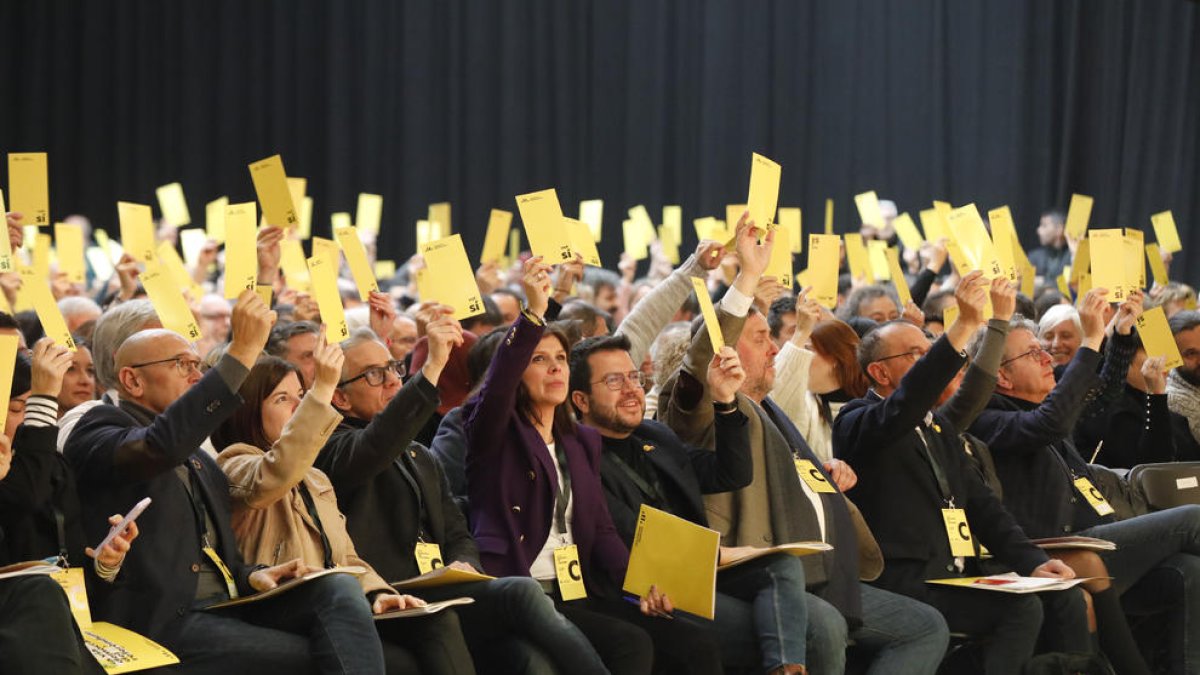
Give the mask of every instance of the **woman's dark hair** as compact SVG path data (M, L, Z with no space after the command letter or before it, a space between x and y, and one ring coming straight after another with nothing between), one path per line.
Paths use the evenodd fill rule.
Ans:
M269 450L272 444L266 437L263 427L261 414L263 403L289 373L295 373L303 386L303 378L298 368L285 360L274 356L264 355L259 358L239 390L244 403L212 433L211 439L214 447L218 452L236 443L246 443L264 451Z
M31 390L31 360L29 355L18 351L16 358L13 376L10 388L10 399L25 394Z
M574 434L576 424L570 407L569 400L565 400L554 408L552 431L557 436ZM527 420L536 424L538 418L527 388L523 382L519 382L516 394L515 406L518 413ZM571 347L570 341L565 332L555 325L551 324L546 327L542 338L552 336L558 340L569 358ZM569 366L564 363L564 368L568 368L569 375Z
M858 334L846 323L837 319L820 321L814 326L810 339L815 352L834 362L834 372L841 389L853 398L865 396L870 385L856 357L856 351L860 341Z

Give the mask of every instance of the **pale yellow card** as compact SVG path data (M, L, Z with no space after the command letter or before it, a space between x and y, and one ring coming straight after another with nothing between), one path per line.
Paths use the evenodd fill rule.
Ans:
M354 226L351 218L351 214L347 212L336 212L331 214L331 225L333 229L337 229Z
M33 236L34 245L32 251L32 261L31 265L39 277L49 278L50 274L50 264L53 251L53 235L38 233Z
M1182 251L1182 246L1172 212L1168 210L1151 215L1151 219L1157 242L1161 250L1171 253Z
M658 239L660 243L663 256L673 265L679 264L679 253L678 248L679 244L673 231L665 226L659 226L658 231Z
M704 279L689 277L698 300L714 353L719 352L725 345L720 325Z
M1153 277L1154 283L1160 286L1166 286L1169 282L1169 277L1157 242L1145 245L1145 251Z
M725 233L724 224L716 218L710 216L692 220L694 228L698 240L726 241L728 238Z
M730 204L726 205L725 226L725 232L726 236L732 238L736 232L736 226L742 215L747 209L749 205L743 204Z
M657 231L653 221L644 205L638 205L631 208L627 211L629 218L639 230L640 235L642 240L648 244L657 238Z
M807 270L808 280L812 287L809 296L828 309L836 308L838 293L838 275L841 253L841 243L839 235L825 234L809 234L808 266Z
M415 227L415 233L417 245L417 250L421 250L429 243L437 239L431 233L431 225L429 221L423 219L417 221Z
M301 240L307 240L311 235L311 229L313 209L313 201L312 197L305 195L300 202L300 220L297 232L297 237Z
M0 398L1 410L7 411L10 398L12 382L14 374L16 354L19 347L19 339L17 335L0 334ZM0 433L4 433L7 415L0 417Z
M376 260L373 266L374 272L377 279L390 279L396 275L396 263L392 260Z
M1165 356L1164 372L1183 365L1183 360L1163 309L1161 306L1145 310L1137 320L1137 330L1148 357Z
M881 240L871 240L866 241L867 247L868 259L872 273L876 283L890 279L890 269L888 266L886 252L888 247L886 242Z
M581 221L564 217L564 226L568 231L572 252L582 256L584 264L597 267L602 267L602 265L596 244L591 235L591 231L587 224Z
M169 270L157 261L151 261L146 264L146 269L140 274L139 278L149 297L161 322L165 328L179 334L190 342L197 342L202 336L199 325L190 309L177 281Z
M791 253L796 254L801 253L803 248L802 244L803 240L802 227L802 213L800 208L796 207L780 207L778 210L778 223L781 228L788 231L791 244Z
M207 234L203 229L197 228L191 228L178 231L180 244L183 251L184 259L189 268L194 268L197 266L199 257L208 240Z
M1066 221L1065 230L1068 235L1078 238L1083 238L1086 234L1093 204L1093 197L1079 194L1072 194Z
M629 562L622 586L623 591L639 597L647 595L652 585L670 598L675 608L711 620L715 615L717 567L720 545L720 535L717 531L706 528L674 515L643 504L640 509L629 557Z
M297 208L293 201L291 191L288 186L286 174L280 154L249 164L249 169L264 216L268 224L288 228L299 225L299 217Z
M579 219L587 224L591 231L594 241L599 242L602 240L603 200L598 199L581 201L579 207Z
M330 263L328 256L320 254L315 254L307 260L314 296L318 304L322 323L326 324L326 337L331 342L341 342L349 337L344 311L337 285L337 272L336 265Z
M919 216L926 240L930 242L935 243L944 238L948 238L948 234L945 227L941 214L934 208L919 211Z
M76 346L61 312L51 292L48 281L45 276L38 275L34 267L21 267L19 271L22 282L21 292L28 300L37 314L46 335L51 338L57 343L66 347L72 352L76 351Z
M369 294L379 290L378 284L370 264L366 250L355 227L338 229L334 233L344 255L358 290L361 301L366 302L369 298Z
M996 251L976 206L972 203L951 211L948 221L950 231L967 262L973 269L982 271L985 278L992 279L1004 275L997 257Z
M451 204L448 202L433 203L428 206L428 219L431 224L437 223L437 230L438 234L435 239L448 236L452 232L451 221Z
M287 177L286 181L292 198L293 204L298 205L303 198L307 195L307 179L303 177Z
M824 231L826 235L832 235L834 232L834 224L833 220L834 212L834 200L826 198L825 203L825 212Z
M1121 302L1126 299L1129 285L1126 277L1125 246L1124 232L1118 229L1089 230L1092 283L1094 288L1106 288L1109 292L1107 298L1108 302Z
M1083 277L1088 277L1090 280L1091 270L1091 245L1090 238L1086 238L1080 241L1075 253L1072 263L1069 267L1070 272L1067 276L1071 283L1078 285Z
M756 153L752 153L750 181L746 207L750 210L750 219L761 232L766 232L776 214L781 175L781 166L772 160Z
M177 288L189 289L192 301L199 301L205 294L203 288L195 282L173 245L168 240L160 243L156 251L158 262L168 273L175 282Z
M1014 249L1014 243L1018 239L1009 206L1003 206L989 210L988 215L992 238L997 257L1003 272L1011 283L1018 282L1018 274L1017 259Z
M288 287L300 291L307 291L310 286L310 279L301 241L295 239L285 238L281 243L281 255L280 266L282 270Z
M873 190L855 195L854 199L862 224L871 226L881 230L884 226L884 221L877 196Z
M948 236L945 240L945 247L948 252L949 260L959 276L962 277L973 271L974 268L960 248L957 239L952 236Z
M1056 282L1059 292L1068 299L1072 297L1068 277L1068 271L1065 270L1057 277Z
M55 225L55 238L59 271L65 273L70 282L76 284L86 283L86 265L84 249L84 240L82 228L78 225L60 223Z
M793 287L794 276L793 271L793 260L790 241L791 233L787 228L775 226L772 251L768 265L763 275L776 278L790 293Z
M907 306L908 303L912 301L911 292L901 266L899 249L895 247L889 247L886 251L886 255L890 274L890 278L897 291L900 302L901 309Z
M220 244L224 243L225 239L225 209L229 206L229 201L227 197L221 197L206 204L206 216L205 227L208 238Z
M334 271L335 278L337 277L340 266L341 252L339 244L333 240L320 237L312 237L311 242L312 256L322 256L327 260Z
M491 209L483 248L480 258L480 263L484 264L489 262L498 263L504 255L513 216L512 212L496 209Z
M516 262L520 253L521 231L517 229L510 229L509 234L509 241L507 258L509 262Z
M10 211L23 214L23 225L51 226L49 210L47 154L42 151L32 153L8 153Z
M427 266L419 281L419 293L422 301L434 301L454 308L454 318L461 320L480 314L484 309L479 289L460 235L451 235L430 243L421 252Z
M257 241L256 236L257 210L254 201L238 204L231 204L226 208L225 225L226 230L224 291L226 299L236 299L243 291L255 288L257 281Z
M1144 236L1142 231L1131 228L1125 228L1125 252L1126 278L1130 293L1135 289L1144 289L1146 285L1146 270L1144 252Z
M549 189L517 196L516 199L530 248L534 256L542 256L545 263L553 265L570 260L573 256L570 237L563 225L563 214L555 190Z
M648 242L644 240L642 230L631 220L625 220L622 225L622 229L624 252L635 260L642 260L648 257Z
M156 194L162 216L167 223L178 228L191 223L188 207L181 183L175 182L160 186L156 190Z
M379 234L381 225L382 207L383 199L381 195L366 193L360 193L358 197L354 225L358 230L375 234Z
M155 246L155 230L150 206L126 202L118 202L118 212L120 224L121 242L126 252L136 260L144 263L153 259Z
M869 260L869 256L862 235L858 233L846 233L845 238L846 253L852 277L865 279L867 283L872 284L876 282Z
M663 220L662 225L673 234L676 245L682 243L682 207L677 205L667 205L663 207Z
M923 242L920 232L909 214L906 212L898 215L893 222L894 227L904 247L915 251L920 249Z
M0 237L0 272L10 272L15 271L15 267L13 263L11 245L7 232L7 228L5 228ZM5 206L3 190L0 190L0 214L7 214Z
M948 329L957 319L960 312L959 307L954 303L943 308L943 326Z

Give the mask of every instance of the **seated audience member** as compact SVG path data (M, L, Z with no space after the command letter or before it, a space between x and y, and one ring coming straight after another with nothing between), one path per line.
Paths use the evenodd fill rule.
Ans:
M58 301L58 307L66 322L68 331L74 334L81 324L97 320L102 313L99 305L89 298L78 296L69 296Z
M1055 367L1066 366L1074 357L1082 342L1082 326L1079 313L1074 306L1064 304L1050 307L1039 320L1037 336L1043 349L1049 354Z
M1032 317L1035 322L1039 322L1048 310L1055 306L1060 305L1072 306L1071 299L1064 295L1054 286L1046 286L1041 288L1035 293L1034 304L1035 314L1023 315L1028 318Z
M1032 299L1022 293L1017 293L1016 298L1016 313L1027 317L1032 316L1036 313L1036 310Z
M213 348L228 341L231 329L231 321L232 311L229 300L218 294L208 294L199 300L198 324L203 338L197 345L197 350L201 357Z
M326 475L311 464L342 417L331 406L332 394L341 375L343 355L339 345L326 345L322 335L316 344L316 380L306 392L296 366L276 357L264 356L255 364L239 392L245 403L213 433L214 444L221 449L217 461L230 480L233 530L244 558L273 564L299 557L309 567L362 566L369 570L357 580L376 614L425 604L420 599L399 594L358 556L344 524L332 487ZM403 673L468 673L474 669L456 617L450 610L424 618L375 622L383 643L384 658L388 675Z
M953 290L941 290L930 293L920 308L925 316L925 327L935 338L941 336L945 329L945 314L947 307L955 306L954 294Z
M1127 609L1134 603L1176 600L1171 624L1179 628L1173 637L1172 658L1190 673L1200 669L1200 639L1183 628L1200 614L1200 548L1200 506L1179 507L1117 522L1111 515L1111 506L1091 494L1097 479L1072 441L1072 433L1092 392L1101 384L1097 369L1105 327L1106 289L1093 289L1085 295L1079 312L1083 333L1082 343L1056 385L1050 358L1037 341L1032 323L1018 317L1012 322L999 372L996 392L969 431L989 446L1003 488L1005 505L1031 537L1075 535L1090 536L1115 542L1117 550L1101 554ZM1169 577L1176 583L1162 583Z
M46 335L43 327L37 314L34 310L17 312L14 317L23 336L23 342L28 345L34 344Z
M1040 246L1030 251L1028 257L1035 269L1038 277L1050 284L1054 281L1072 261L1073 253L1068 245L1065 230L1066 214L1058 208L1042 212L1037 229Z
M621 277L611 270L589 267L584 270L582 282L592 287L592 302L598 308L614 316L616 315L620 303L618 289L621 284ZM504 324L509 326L511 320Z
M1179 417L1167 409L1165 357L1147 358L1144 348L1139 346L1128 369L1124 390L1120 396L1105 407L1103 413L1075 426L1074 433L1075 447L1084 449L1089 455L1096 449L1100 450L1093 461L1107 467L1127 469L1142 463L1169 462L1177 459L1173 434L1173 417ZM1186 419L1182 426L1186 430Z
M96 388L95 371L90 348L85 340L75 337L76 351L72 354L71 363L64 376L60 392L57 397L59 417L80 404L96 399Z
M1185 310L1195 310L1197 301L1196 291L1189 285L1178 282L1170 282L1165 287L1150 290L1155 306L1161 306L1168 319Z
M269 600L222 610L205 610L212 604L276 587L280 581L306 573L307 568L299 559L269 568L244 564L230 525L227 478L200 446L201 442L239 407L237 391L267 340L274 316L252 290L241 293L233 313L233 340L226 355L202 378L197 367L200 360L183 337L164 329L137 332L120 345L114 359L120 399L117 405L99 405L84 414L67 440L64 454L76 473L81 501L90 506L84 517L85 534L95 540L102 538L110 525L100 513L124 512L147 495L154 501L138 521L141 539L122 564L120 583L98 588L90 597L93 618L123 625L164 645L184 662L180 672L260 675L265 672L305 671L313 667L324 673L381 672L382 654L368 605L355 578L340 574L320 578Z
M742 269L716 310L725 341L736 349L746 375L737 397L738 409L749 418L754 477L750 485L739 490L704 497L709 526L721 532L723 546L769 546L796 541L821 540L833 545L833 551L804 557L808 610L807 657L811 673L840 673L845 669L846 649L851 640L872 658L871 672L935 673L949 639L945 621L933 607L860 582L860 578L876 578L881 564L878 547L856 509L841 493L857 480L849 466L837 459L822 464L786 415L767 394L773 389L775 346L763 316L751 310L753 292L770 258L771 236L761 245L744 215L735 235ZM702 375L715 354L706 329L699 321L681 371L664 386L658 415L685 443L715 449L715 410ZM819 474L820 492L799 477L797 463L806 463L806 472Z
M418 330L416 321L410 315L399 313L395 316L392 333L388 342L388 346L394 360L405 361L415 346L418 338Z
M58 582L49 576L42 574L0 579L0 672L27 675L103 675L104 671L87 650L71 611L67 596Z
M645 416L649 419L653 419L657 411L658 397L663 384L681 365L691 340L690 323L679 322L667 325L652 344L649 353L653 368L653 384L650 391L646 393Z
M970 370L955 400L936 410L949 396L949 387L967 362L962 348L981 325L986 300L990 291L1000 338L1014 309L1015 293L1004 279L995 280L992 290L977 271L963 277L955 294L960 314L933 345L919 329L900 321L888 322L864 338L858 349L860 364L873 385L866 396L847 403L834 423L834 452L853 466L861 480L851 492L881 542L886 564L879 586L928 602L942 611L951 629L988 638L983 649L985 673L1017 673L1034 654L1042 627L1049 633L1051 651L1091 652L1084 596L1078 588L1037 597L971 593L926 584L931 579L980 575L975 537L1003 564L1025 576L1072 578L1075 572L1034 545L970 465L959 444L958 429L966 426L989 396L996 377L990 371ZM948 508L970 523L966 551L956 551L946 523ZM1043 602L1050 617L1043 623Z
M485 571L495 575L533 577L553 600L559 612L575 623L595 646L612 672L649 672L649 653L614 653L625 633L649 633L654 643L654 662L671 672L721 673L719 650L707 624L684 619L669 621L671 602L652 587L635 609L621 600L620 590L629 552L615 530L604 499L599 474L600 439L594 430L576 424L567 405L568 357L569 344L564 333L544 323L551 289L550 267L534 256L524 263L522 283L528 303L498 348L478 393L463 406L463 417L468 445L467 472L472 525ZM572 600L555 581L558 557L573 552L587 596Z
M514 321L521 311L522 299L517 292L505 287L502 287L495 290L491 293L491 298L496 304L499 309L503 323L502 325L509 325Z
M838 309L838 317L845 321L853 317L862 317L880 323L900 318L901 312L898 302L894 299L890 290L880 285L868 285L856 288L852 291L845 304Z
M591 304L578 300L572 300L565 303L558 315L557 320L574 320L579 322L583 337L605 336L610 333L609 323L612 317L606 312L599 310Z
M1200 459L1200 312L1189 310L1176 313L1170 320L1169 324L1184 363L1169 372L1166 392L1170 410L1186 420L1186 430L1177 420L1175 426L1176 452L1181 457Z
M420 575L415 553L418 543L436 545L443 564L470 571L482 571L478 550L461 512L446 489L446 479L429 450L412 440L438 404L437 387L453 346L462 340L461 328L444 307L436 307L426 329L430 357L401 387L401 367L372 331L358 331L340 344L345 356L340 380L331 400L342 419L317 455L315 466L326 474L334 487L357 551L384 579L394 582ZM544 673L553 667L529 652L531 643L560 668L592 673L604 671L598 657L575 627L558 614L538 585L526 579L500 579L423 590L415 595L429 601L461 596L473 597L475 603L456 609L474 661L502 673Z
M789 293L785 293L771 302L766 314L766 318L771 337L778 347L782 350L784 346L792 337L796 331L797 325L796 309L797 305L796 298Z
M702 494L743 488L752 478L746 416L736 408L735 395L744 377L736 352L727 346L707 369L707 385L713 393L713 405L724 410L716 415L716 452L687 446L666 426L643 418L644 395L639 384L641 375L628 355L628 340L622 336L587 339L572 349L570 361L571 402L584 423L600 432L602 441L601 479L609 510L619 534L628 546L633 543L640 507L645 504L707 527ZM772 674L804 672L807 620L803 566L798 559L783 554L752 561L719 574L715 621L726 667L758 667Z
M287 324L278 324L273 328L265 350L267 354L281 358L298 368L305 383L312 382L315 375L315 367L314 352L320 328L316 323L309 321L295 321Z

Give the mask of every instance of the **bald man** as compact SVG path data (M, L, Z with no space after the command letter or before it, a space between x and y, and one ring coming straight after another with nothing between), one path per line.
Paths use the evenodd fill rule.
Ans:
M275 316L251 290L241 294L232 315L233 339L227 351L203 377L199 371L200 359L183 336L163 329L140 330L123 340L114 357L119 404L97 406L83 415L65 445L64 453L77 474L88 539L100 540L110 527L99 513L124 512L146 495L154 501L138 521L141 533L137 555L125 558L120 583L91 595L93 614L151 637L179 656L188 673L255 674L265 672L383 672L382 652L366 600L352 575L326 576L270 600L225 610L201 611L213 604L273 588L281 581L309 571L298 560L271 567L243 562L231 528L227 478L199 445L242 403L237 393L266 342Z

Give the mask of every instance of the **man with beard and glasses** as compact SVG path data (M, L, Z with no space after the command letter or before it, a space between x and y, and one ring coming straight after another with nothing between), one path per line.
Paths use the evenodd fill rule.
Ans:
M1200 457L1200 311L1187 310L1174 314L1169 323L1184 363L1169 373L1166 391L1170 410L1186 419L1186 429L1180 428L1175 429L1176 456L1193 458ZM1177 427L1184 427L1181 420Z

